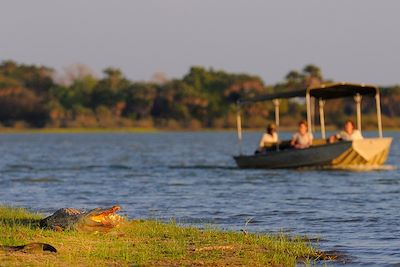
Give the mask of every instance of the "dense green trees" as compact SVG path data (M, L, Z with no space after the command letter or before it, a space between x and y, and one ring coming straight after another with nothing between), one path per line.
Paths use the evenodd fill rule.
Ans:
M53 70L47 67L21 64L8 60L0 64L0 124L9 127L128 127L136 126L178 128L189 128L212 127L220 128L235 127L235 103L241 97L249 97L267 93L294 90L308 86L317 86L322 82L327 82L323 78L321 70L315 65L306 65L302 71L290 70L282 83L268 86L264 84L260 77L244 74L233 74L197 66L191 67L187 74L180 79L167 80L163 78L153 82L136 82L128 80L120 70L115 68L104 69L104 77L97 79L84 65L77 65L69 69L65 80L58 81ZM384 88L382 95L382 110L385 116L385 123L397 127L399 122L396 118L400 115L400 110L397 104L400 99L400 87ZM243 109L246 117L245 126L254 127L261 127L273 118L272 103L259 103ZM340 124L347 117L354 113L354 104L350 101L334 100L327 109L327 122L333 124ZM305 116L304 106L299 101L281 101L282 124L292 125ZM365 112L374 113L368 99L363 106Z

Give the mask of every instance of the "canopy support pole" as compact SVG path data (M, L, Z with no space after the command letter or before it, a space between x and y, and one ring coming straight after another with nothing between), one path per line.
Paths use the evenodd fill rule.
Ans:
M240 106L241 105L237 104L237 133L239 149L239 155L242 155L242 132L241 119L241 115Z
M307 114L307 120L308 128L308 132L312 133L311 116L311 99L309 91L307 89L306 98Z
M362 97L361 95L357 93L354 97L354 99L356 103L357 122L357 128L360 132L362 131L361 126L361 103Z
M325 127L324 112L324 107L325 101L321 99L319 99L319 108L320 122L321 132L321 136L324 140L326 137Z
M380 100L380 96L378 91L375 96L376 104L377 115L378 127L379 137L381 138L383 137L382 126L381 111Z
M279 99L273 99L273 103L275 107L275 123L277 128L277 132L279 132L280 117L278 116L280 116L279 111L279 106L280 104Z
M272 101L275 107L275 118L276 130L278 138L279 138L279 129L280 119L279 106L280 104L279 99L273 99L273 101ZM277 152L278 150L279 152L279 139L276 145Z

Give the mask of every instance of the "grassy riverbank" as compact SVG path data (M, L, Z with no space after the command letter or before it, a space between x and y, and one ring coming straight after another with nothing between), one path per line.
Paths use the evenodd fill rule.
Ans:
M135 265L156 266L223 266L228 265L235 266L239 265L254 266L293 266L299 262L311 263L315 260L329 258L325 254L315 249L305 241L300 238L290 238L285 235L265 235L245 234L241 232L228 232L209 229L200 230L196 228L179 226L174 223L163 223L155 221L146 221L136 220L130 221L125 225L106 234L92 234L73 232L58 232L40 229L37 224L43 216L31 213L23 209L4 207L0 207L0 245L12 246L25 244L33 242L41 242L50 244L57 249L58 253L44 252L8 252L0 250L0 266L129 266Z

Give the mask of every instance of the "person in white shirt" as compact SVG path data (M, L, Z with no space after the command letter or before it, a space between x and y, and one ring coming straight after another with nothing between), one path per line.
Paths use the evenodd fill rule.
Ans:
M360 131L356 129L355 128L353 121L349 120L345 121L344 130L336 134L329 137L329 142L332 143L335 141L339 140L344 141L350 141L363 139L363 137Z
M308 132L308 129L307 122L303 121L300 121L298 125L299 126L298 130L292 137L290 144L293 147L297 149L302 149L310 147L312 145L313 137L312 133Z
M271 123L267 125L266 131L260 139L258 149L256 150L256 154L257 152L259 153L265 151L266 146L267 147L269 147L273 144L278 142L278 136L276 130L276 125L272 123Z

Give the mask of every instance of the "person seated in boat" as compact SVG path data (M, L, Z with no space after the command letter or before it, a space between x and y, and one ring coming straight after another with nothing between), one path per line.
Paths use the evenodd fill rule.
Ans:
M276 130L276 125L273 123L267 124L266 131L261 138L259 142L259 146L255 153L260 153L265 152L266 148L271 147L271 145L277 143L278 141L278 136Z
M344 125L344 130L343 130L336 134L329 137L329 142L332 143L338 140L341 141L350 141L363 139L363 137L360 131L356 129L355 128L354 122L351 120L347 120Z
M297 149L302 149L310 147L312 145L313 137L312 133L308 132L308 128L307 123L306 121L300 121L298 125L298 130L292 137L290 144L293 147Z

